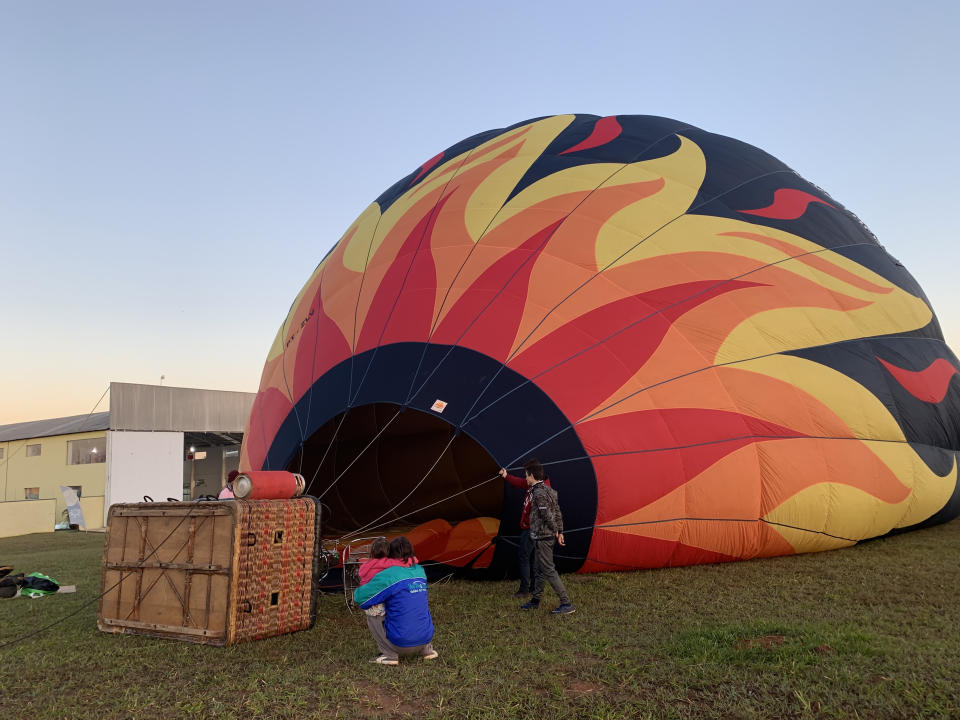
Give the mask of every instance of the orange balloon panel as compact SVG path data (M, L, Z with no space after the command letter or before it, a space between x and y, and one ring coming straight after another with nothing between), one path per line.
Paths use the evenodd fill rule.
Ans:
M331 536L406 532L424 563L496 578L516 571L523 490L502 482L501 466L518 475L526 458L543 462L563 511L566 546L555 552L560 570L588 572L727 561L826 549L951 519L960 511L956 461L960 443L959 362L944 342L936 318L917 282L839 202L758 148L669 119L648 116L549 116L472 136L425 161L366 207L298 293L268 355L242 449L242 469L297 471L326 505L325 526Z

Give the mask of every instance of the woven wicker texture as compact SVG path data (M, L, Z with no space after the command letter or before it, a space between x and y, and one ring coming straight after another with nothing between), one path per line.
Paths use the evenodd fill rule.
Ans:
M307 628L312 625L311 604L313 562L316 539L314 533L316 505L312 497L286 500L237 501L240 506L240 517L238 521L237 610L233 632L233 642L272 636Z
M103 631L158 636L216 645L225 645L310 628L315 617L315 576L319 520L315 498L306 497L289 500L263 500L192 503L150 503L111 506L104 546L98 626Z

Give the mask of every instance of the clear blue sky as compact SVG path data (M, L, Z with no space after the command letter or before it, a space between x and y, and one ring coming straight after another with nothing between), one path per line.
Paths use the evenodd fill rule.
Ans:
M255 391L269 345L295 294L331 245L380 192L442 149L477 132L553 113L652 114L672 117L755 144L778 157L858 214L925 287L953 348L960 349L957 195L960 3L954 2L554 2L97 2L0 0L0 423L88 412L112 380L213 388Z

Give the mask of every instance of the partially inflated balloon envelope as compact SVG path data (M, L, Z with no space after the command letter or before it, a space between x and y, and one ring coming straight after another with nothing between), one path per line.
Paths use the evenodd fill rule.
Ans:
M729 561L823 550L952 519L958 513L957 458L960 440L958 361L943 340L936 317L917 282L850 211L778 160L748 144L661 117L566 115L540 118L474 136L442 151L386 191L358 217L305 283L271 347L243 441L242 468L299 471L325 506L324 534L342 538L405 532L422 560L497 578L514 565L523 490L505 484L496 471L536 456L544 465L563 508L566 546L556 550L561 570L588 572Z

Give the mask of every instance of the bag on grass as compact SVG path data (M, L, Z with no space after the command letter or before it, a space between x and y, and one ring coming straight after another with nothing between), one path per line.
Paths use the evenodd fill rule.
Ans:
M21 595L32 598L37 598L56 593L59 589L59 583L53 579L41 573L34 572L27 575L21 580Z
M0 598L10 598L14 597L19 593L20 585L23 579L23 574L17 575L9 575L5 576L0 579Z

